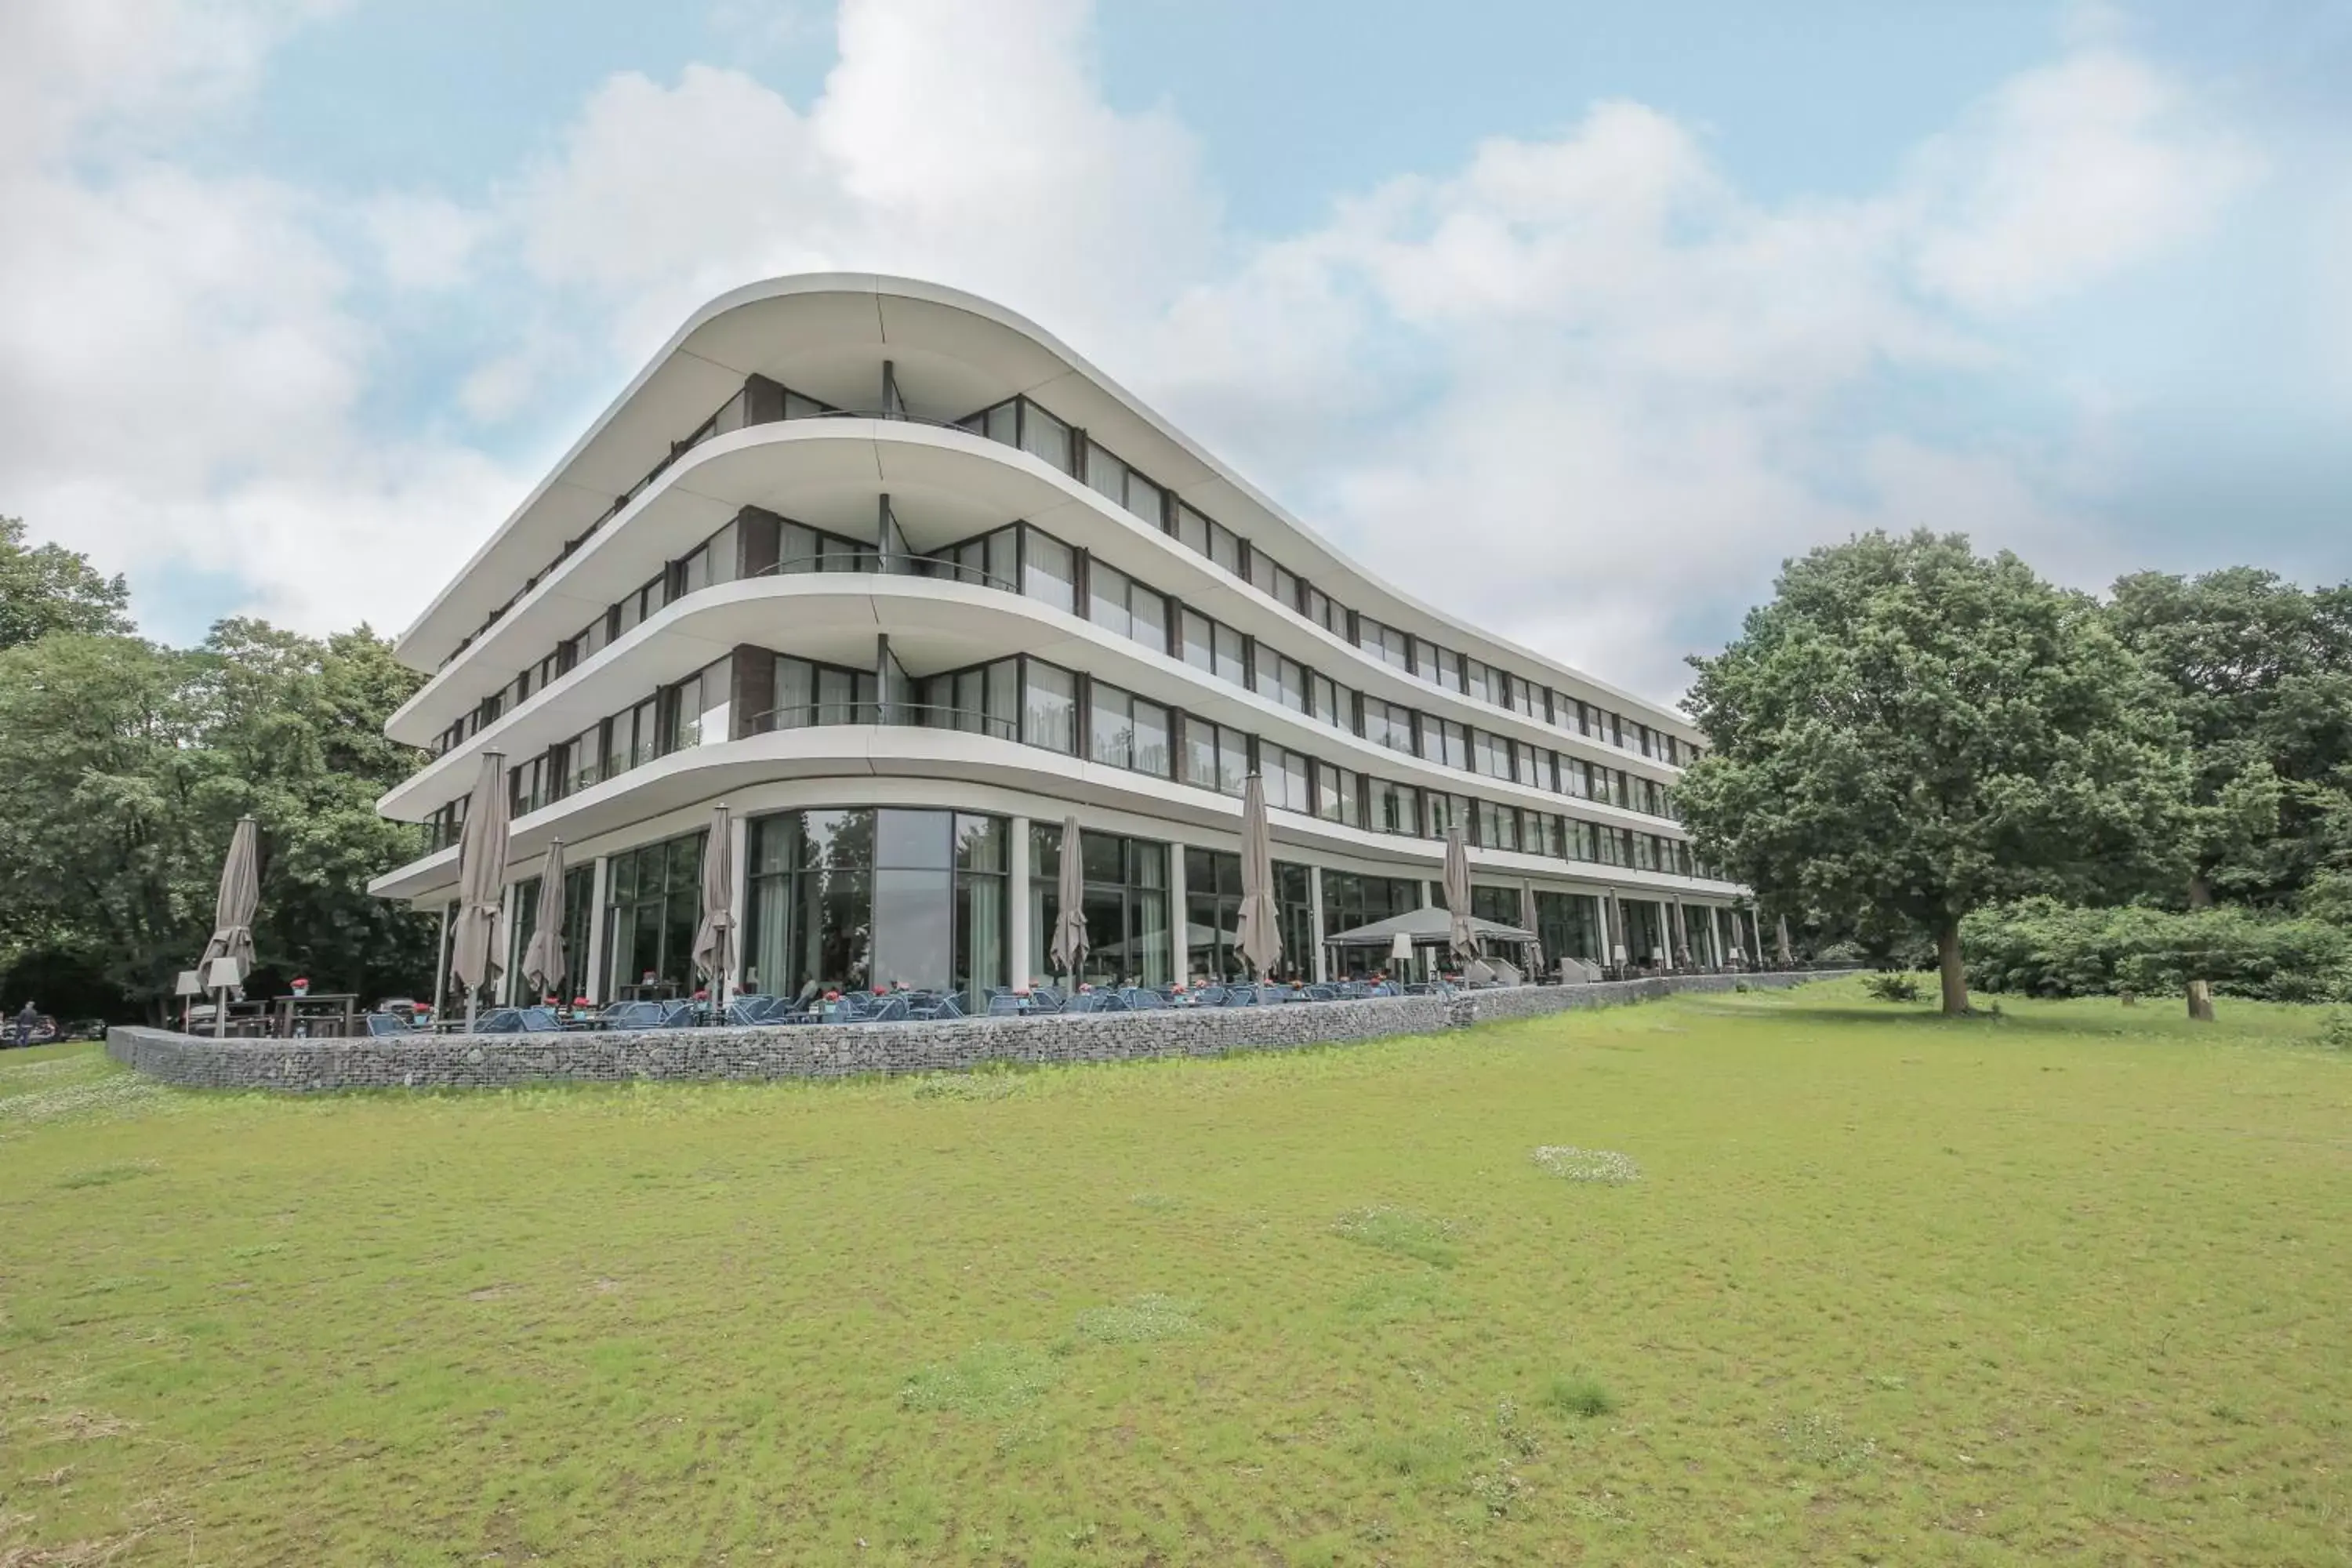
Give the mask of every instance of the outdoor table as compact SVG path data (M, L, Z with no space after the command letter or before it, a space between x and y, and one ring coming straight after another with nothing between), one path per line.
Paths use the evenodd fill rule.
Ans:
M275 999L275 1033L280 1037L296 1037L298 1033L319 1037L348 1037L357 1032L357 994L305 994L282 995Z

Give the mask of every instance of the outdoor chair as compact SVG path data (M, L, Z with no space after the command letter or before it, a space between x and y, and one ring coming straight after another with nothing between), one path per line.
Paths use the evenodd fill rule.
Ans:
M1129 1010L1150 1010L1164 1009L1169 1006L1168 1001L1158 992L1149 988L1138 986L1123 988L1118 994L1126 1003Z
M521 1032L560 1032L562 1026L553 1007L541 1005L520 1010L518 1028Z
M996 991L988 997L986 1014L990 1016L1013 1016L1022 1013L1021 998L1009 991Z
M877 999L877 1005L871 1007L862 1015L858 1021L872 1023L906 1021L911 1011L908 999L901 994Z
M412 1024L391 1013L373 1012L365 1016L368 1035L373 1037L413 1036L421 1033Z
M473 1032L483 1034L498 1034L521 1032L523 1026L521 1010L510 1007L498 1007L478 1016Z
M1307 987L1301 999L1312 1002L1328 1002L1339 999L1339 994L1336 988L1328 984L1314 984Z

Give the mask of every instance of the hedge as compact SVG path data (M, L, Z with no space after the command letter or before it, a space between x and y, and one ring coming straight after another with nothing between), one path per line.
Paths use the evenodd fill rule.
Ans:
M1970 986L1986 991L2063 996L2118 993L2179 994L2190 978L2207 978L2217 992L2251 998L2296 1002L2352 1001L2352 931L2335 922L2223 907L2184 912L2137 907L2084 908L2037 899L1978 911L1963 921L1962 938Z

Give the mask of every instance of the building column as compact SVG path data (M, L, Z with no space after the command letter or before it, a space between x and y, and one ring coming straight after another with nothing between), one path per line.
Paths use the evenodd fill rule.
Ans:
M436 968L434 988L429 1005L435 1017L440 1018L446 985L449 949L450 903L445 900L440 905L439 935L436 950Z
M609 889L609 857L597 857L593 863L591 925L586 959L585 982L577 994L586 996L593 1006L604 1004L606 959L605 948L607 920L605 908Z
M496 991L499 1005L513 1005L516 983L515 968L514 936L517 930L516 912L520 883L508 883L502 893L502 914L499 937L501 968Z
M1313 942L1311 974L1318 984L1328 983L1328 959L1324 939L1326 931L1325 910L1320 867L1310 866L1310 925Z
M1715 965L1718 968L1728 968L1727 955L1725 944L1721 906L1708 905L1706 910L1713 940Z
M1603 963L1621 968L1631 961L1622 905L1613 888L1606 888L1601 901L1604 930Z
M1680 970L1692 967L1684 903L1677 898L1673 903L1673 933L1675 966Z
M748 858L749 820L741 816L730 815L730 912L734 939L731 968L719 994L731 999L741 991L746 964L744 942L748 915Z
M1174 982L1189 984L1189 923L1187 912L1187 882L1184 862L1184 845L1171 840L1167 846L1169 858L1168 893L1171 910L1170 921L1173 956L1171 973ZM1137 963L1137 973L1141 973L1141 965Z
M1007 984L1016 991L1028 988L1034 956L1030 952L1031 913L1031 818L1018 815L1009 819L1007 919L1009 927L1007 945L1009 974Z

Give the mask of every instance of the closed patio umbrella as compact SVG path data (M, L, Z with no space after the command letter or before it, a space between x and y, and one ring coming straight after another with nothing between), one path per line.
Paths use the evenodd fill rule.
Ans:
M467 994L466 1026L470 1034L476 1021L478 992L493 984L503 969L503 897L509 835L509 804L501 752L490 752L483 755L480 773L471 795L458 846L458 910L453 944L452 971Z
M1242 895L1237 923L1236 948L1255 981L1265 979L1283 956L1278 911L1273 890L1270 834L1261 775L1254 772L1245 779L1243 801L1241 870Z
M1777 919L1777 957L1779 964L1785 970L1793 967L1793 958L1787 919L1783 914Z
M562 839L551 840L542 858L532 938L521 961L522 974L537 994L544 995L569 977L563 940L565 866Z
M1469 868L1462 830L1457 826L1447 831L1443 882L1450 921L1449 951L1452 956L1465 963L1478 957L1476 941L1470 921L1472 897Z
M1535 892L1531 884L1523 884L1522 892L1521 924L1532 932L1539 930ZM1530 974L1541 974L1545 966L1544 949L1538 940L1527 944Z
M693 963L712 991L714 1017L723 1022L736 955L731 856L730 816L724 803L715 806L713 821L704 849L700 919L693 948Z
M257 830L255 819L248 816L238 818L224 864L216 898L215 924L199 964L199 974L209 975L214 960L234 960L240 980L253 970L255 954L251 928L258 900ZM224 1035L226 1010L226 987L216 987L214 1022L215 1037Z
M1084 881L1080 832L1076 816L1066 816L1062 835L1058 893L1059 911L1047 955L1057 970L1074 981L1089 951L1083 905Z

